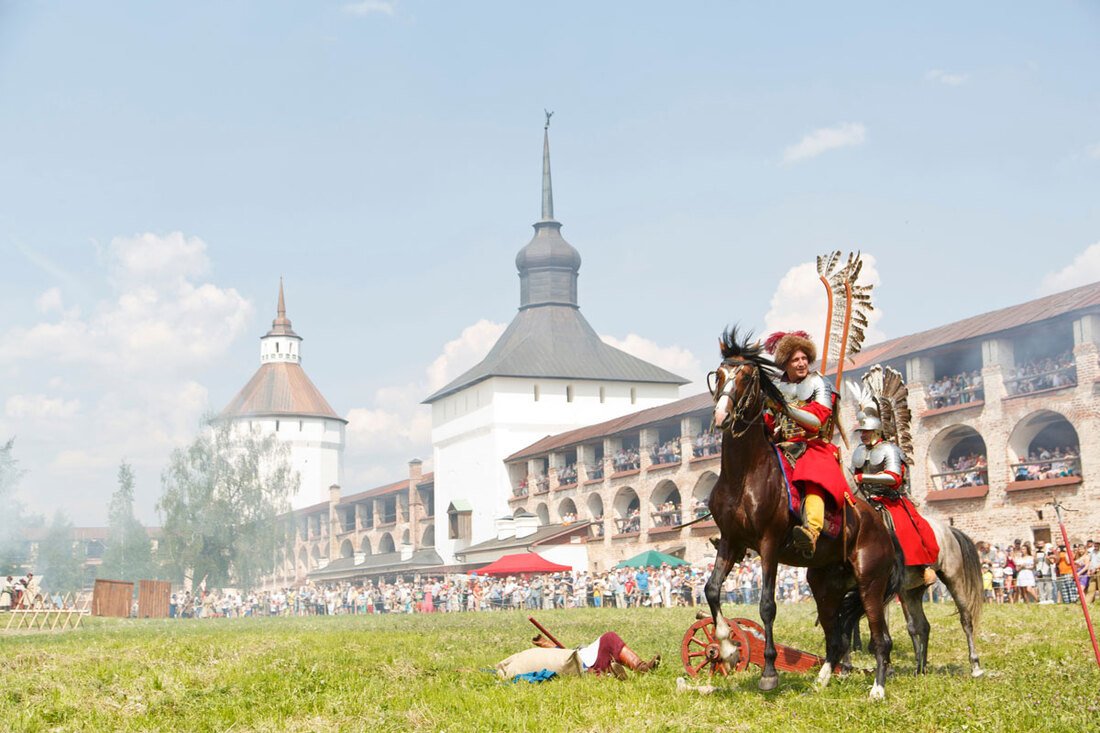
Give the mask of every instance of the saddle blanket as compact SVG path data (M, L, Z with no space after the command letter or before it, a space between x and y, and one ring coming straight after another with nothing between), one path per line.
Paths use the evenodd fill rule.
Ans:
M789 509L792 515L800 522L802 521L802 506L803 498L800 492L793 488L789 479L793 472L793 468L787 457L778 447L773 445L773 449L779 462L787 492ZM832 505L831 500L825 500L825 511L824 524L822 531L831 538L836 538L841 531L843 518L841 513L842 509Z
M902 550L906 566L935 565L940 549L934 532L929 524L916 510L908 498L903 497L896 499L876 496L871 498L872 501L885 507L893 525L892 529Z

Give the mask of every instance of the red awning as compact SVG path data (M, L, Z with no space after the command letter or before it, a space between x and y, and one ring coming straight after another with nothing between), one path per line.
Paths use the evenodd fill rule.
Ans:
M529 573L544 573L567 572L572 570L571 566L561 565L549 561L535 553L518 553L503 556L491 564L473 571L480 575L513 575Z

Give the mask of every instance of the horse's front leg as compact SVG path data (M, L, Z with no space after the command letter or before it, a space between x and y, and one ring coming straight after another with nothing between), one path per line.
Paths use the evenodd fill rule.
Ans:
M761 691L769 691L775 689L778 684L778 676L774 665L777 655L773 635L773 624L776 614L775 586L778 563L775 543L766 541L761 543L760 548L762 575L762 589L759 607L765 633L764 666L758 686Z
M730 641L730 628L721 612L721 597L723 584L733 564L741 559L743 551L733 547L726 537L721 537L717 545L717 554L713 569L704 590L715 627L715 636L719 643L719 652L723 660L732 667L736 664L736 648Z

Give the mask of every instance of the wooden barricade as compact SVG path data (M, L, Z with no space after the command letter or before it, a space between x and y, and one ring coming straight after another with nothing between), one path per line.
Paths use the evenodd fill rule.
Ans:
M171 583L167 581L147 580L139 580L138 607L138 618L167 618L169 614L169 607L171 592Z
M7 618L3 629L5 632L25 630L44 631L62 631L79 628L84 616L89 614L87 599L69 594L61 598L52 598L47 601L40 601L30 608L21 608L0 614L0 619Z
M92 615L125 618L129 618L133 595L133 582L96 579L94 588L92 604Z

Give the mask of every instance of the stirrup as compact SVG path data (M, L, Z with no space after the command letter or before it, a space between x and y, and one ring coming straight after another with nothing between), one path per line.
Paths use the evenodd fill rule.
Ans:
M812 558L815 552L818 533L813 531L808 525L798 525L792 529L792 544L795 550L807 558Z

